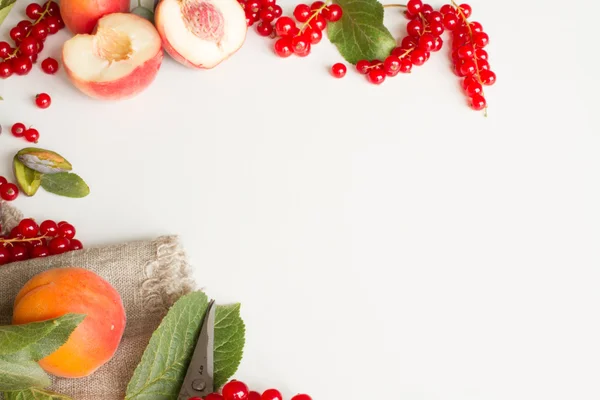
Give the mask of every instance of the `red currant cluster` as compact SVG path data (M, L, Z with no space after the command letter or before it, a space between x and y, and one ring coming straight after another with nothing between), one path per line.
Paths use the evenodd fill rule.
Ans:
M25 19L21 21L14 27L10 31L10 36L14 43L14 47L9 43L4 41L0 42L0 78L7 78L14 74L19 75L26 75L31 71L33 64L37 62L38 56L44 48L44 42L48 36L57 32L65 26L60 15L59 5L55 2L50 0L41 5L36 3L29 4L26 8L26 14L29 19ZM58 70L58 64L55 59L48 58L42 62L42 68L46 73L53 74Z
M274 51L280 57L285 58L294 54L301 57L307 56L311 50L311 46L318 44L322 39L323 35L323 31L326 27L328 21L333 22L338 21L342 16L342 8L336 4L326 4L321 1L315 1L310 6L306 4L298 4L295 8L293 12L294 19L288 16L283 16L277 19L275 23L275 33L278 38L274 45ZM298 28L296 21L303 24Z
M39 139L40 135L38 130L30 127L28 128L22 123L19 122L12 125L11 130L12 135L18 138L24 137L26 141L33 143L37 143Z
M247 25L251 26L258 22L257 27L257 32L262 36L268 36L272 34L273 30L272 22L277 18L282 15L282 8L276 4L276 0L238 0L244 9L246 14Z
M8 182L6 178L0 175L0 199L7 201L12 201L17 198L19 194L19 190L17 186L13 183Z
M38 258L61 254L70 251L79 250L83 248L82 243L75 238L76 231L74 226L64 221L57 222L50 220L45 220L39 225L31 218L21 220L19 224L13 229L7 237L0 237L0 266L11 262L22 261L32 258Z
M243 382L236 380L232 380L223 386L221 393L213 393L206 396L202 399L198 397L193 397L188 400L283 400L282 394L276 389L268 389L261 394L255 391L249 391L248 386ZM291 398L291 400L313 400L308 394L298 394Z
M489 35L483 31L482 25L478 22L471 22L467 19L471 16L472 10L468 4L454 5L444 5L441 10L445 18L456 20L455 28L452 33L452 60L455 73L460 77L464 78L462 85L470 101L472 108L476 110L483 110L487 108L487 104L483 90L484 85L489 86L494 84L496 80L496 75L490 68L487 51L483 49L489 44Z

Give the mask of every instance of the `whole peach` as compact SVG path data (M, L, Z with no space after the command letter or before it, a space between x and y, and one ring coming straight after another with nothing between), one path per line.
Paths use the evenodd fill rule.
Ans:
M120 295L107 281L91 271L76 267L67 267L48 270L35 276L25 284L15 299L13 317L13 324L22 324L56 318L69 313L86 314L85 318L71 335L67 342L56 351L39 361L40 366L48 373L62 378L78 378L90 375L113 357L121 341L126 323L126 315Z
M60 4L61 16L67 28L74 34L79 34L84 33L88 34L92 32L99 19L104 15L121 12L130 12L130 0L60 0Z

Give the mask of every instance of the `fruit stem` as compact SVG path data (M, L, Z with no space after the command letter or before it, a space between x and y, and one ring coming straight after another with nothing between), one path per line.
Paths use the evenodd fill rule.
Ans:
M296 36L300 36L304 31L309 24L311 20L312 20L318 16L322 10L323 10L328 7L328 4L325 4L318 9L314 10L312 14L309 18L302 26Z
M401 4L386 4L388 5L383 5L383 8L407 8L407 5Z
M9 245L13 246L13 243L17 243L30 242L39 241L46 238L47 237L46 235L42 235L42 236L31 238L20 238L4 239L0 239L0 244Z
M35 21L32 25L33 26L39 23L49 12L51 1L48 1L44 10ZM12 54L11 54L4 60L9 60L16 57L17 54L19 49L19 48L18 44ZM26 33L25 38L29 37L32 31L31 29Z

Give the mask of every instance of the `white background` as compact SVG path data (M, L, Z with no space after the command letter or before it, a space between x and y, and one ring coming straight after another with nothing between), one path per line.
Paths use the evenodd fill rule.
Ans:
M41 74L38 64L29 76L0 81L0 121L5 131L0 137L0 174L9 175L12 155L27 144L7 133L10 124L19 121L36 126L42 134L39 146L61 152L90 185L92 192L86 199L70 200L40 192L33 198L20 197L14 204L31 217L72 221L86 247L169 234L181 235L200 285L221 303L240 301L247 326L247 347L237 376L256 388L279 387L288 399L297 392L308 392L316 400L400 399L405 400L465 400L600 399L600 289L600 148L597 2L588 1L473 1L473 19L481 22L491 38L490 61L499 81L488 90L489 118L468 108L455 76L448 70L447 47L409 76L399 76L375 87L352 70L342 81L331 78L326 69L342 59L327 40L316 46L308 58L278 59L271 51L272 43L251 31L242 50L212 71L190 71L167 57L153 86L131 101L107 103L87 99L70 85L63 72L54 77ZM31 105L35 94L44 91L54 96L52 108L40 111ZM386 23L395 36L403 34L405 19L387 10ZM48 40L43 56L56 55L68 33L64 31ZM1 30L3 36L20 19L27 2L21 0ZM287 1L283 8L290 13L294 3Z

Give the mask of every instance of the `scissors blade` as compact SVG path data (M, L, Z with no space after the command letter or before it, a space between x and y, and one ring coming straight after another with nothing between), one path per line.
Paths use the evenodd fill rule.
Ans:
M190 363L179 395L178 400L187 400L193 397L203 397L214 392L213 378L214 370L214 335L215 313L214 300L211 300L206 311L193 355Z

